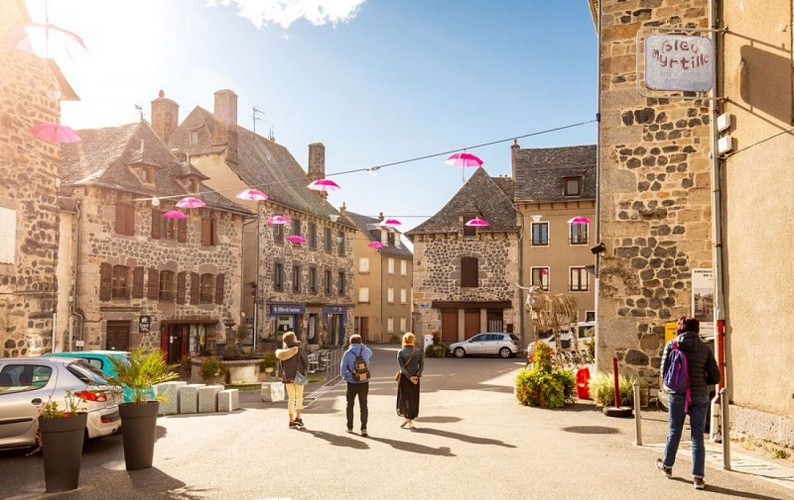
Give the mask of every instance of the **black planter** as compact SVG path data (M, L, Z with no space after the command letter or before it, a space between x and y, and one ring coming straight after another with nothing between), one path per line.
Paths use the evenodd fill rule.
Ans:
M140 404L130 403L123 403L119 405L119 411L122 423L122 431L125 462L127 470L138 470L152 467L155 439L155 432L159 405L159 401L148 401Z
M42 439L46 492L58 492L72 490L78 487L84 436L86 427L87 413L80 413L74 416L63 418L45 418L41 416L38 420Z

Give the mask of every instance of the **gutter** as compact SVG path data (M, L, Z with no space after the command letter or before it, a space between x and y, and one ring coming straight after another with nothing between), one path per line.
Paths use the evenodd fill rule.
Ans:
M73 277L70 298L69 340L68 345L69 351L73 351L74 327L74 316L80 319L79 339L84 341L84 330L85 316L77 309L77 297L79 277L80 237L81 201L76 199L75 206L75 247L73 267Z
M596 23L597 47L597 112L596 116L597 124L597 137L596 171L595 175L596 185L594 240L597 244L601 244L600 219L600 194L601 154L602 140L601 135L602 131L601 118L601 89L602 29L602 0L597 0L597 18ZM594 254L594 296L595 324L594 328L595 356L594 362L597 371L600 365L599 360L600 356L598 346L600 335L600 300L600 264L601 252Z

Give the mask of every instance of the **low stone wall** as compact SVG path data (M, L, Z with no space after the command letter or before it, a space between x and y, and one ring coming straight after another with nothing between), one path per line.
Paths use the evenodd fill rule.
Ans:
M227 360L220 359L221 364L227 371L227 375L217 377L204 381L201 375L201 364L204 358L200 357L194 357L191 361L191 370L190 381L193 383L209 383L213 384L226 382L232 384L254 384L262 382L267 379L267 373L260 373L259 365L262 361L261 359Z
M731 432L745 434L758 438L774 442L790 447L794 447L794 419L747 408L731 405L730 410L730 424Z

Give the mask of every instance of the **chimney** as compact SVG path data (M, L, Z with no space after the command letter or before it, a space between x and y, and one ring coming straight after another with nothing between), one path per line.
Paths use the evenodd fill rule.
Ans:
M323 143L313 143L308 146L309 150L308 165L308 176L310 181L312 182L325 177L325 149Z
M215 121L212 142L213 146L226 146L226 161L237 164L238 158L237 110L237 95L232 91L227 89L216 91L214 97L214 117Z
M339 209L340 214L345 215L346 217L347 211L346 203L344 201Z
M151 124L153 129L163 142L167 144L171 136L178 126L178 115L179 105L174 101L164 97L164 90L159 90L159 97L151 102Z
M520 148L517 139L514 139L514 143L511 146L511 156L512 178L515 182L516 179L517 157Z

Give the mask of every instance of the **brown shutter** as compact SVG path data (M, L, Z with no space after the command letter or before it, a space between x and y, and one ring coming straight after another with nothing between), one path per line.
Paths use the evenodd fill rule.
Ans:
M186 272L182 271L177 274L177 292L176 299L178 304L185 304L186 292Z
M157 269L150 268L148 272L148 281L147 298L150 300L159 300L159 273Z
M461 257L461 286L466 287L478 287L478 262L477 258L467 257Z
M211 231L212 227L210 218L202 218L202 225L201 244L204 246L208 246L212 244L212 236Z
M133 269L133 273L132 298L144 298L144 267L138 266Z
M100 284L99 297L100 301L108 301L111 299L112 277L112 266L107 263L102 263L100 266Z
M127 232L124 234L131 235L135 235L135 211L134 206L127 205L125 208L126 212L126 219L125 228Z
M115 209L115 232L121 234L125 234L125 230L124 226L125 222L125 214L124 207L121 203L117 203Z
M155 208L152 208L151 227L151 239L160 239L161 235L161 219L162 215L161 211Z
M190 304L195 305L199 303L200 277L198 273L191 272L190 297Z
M178 219L177 224L177 236L178 242L186 242L187 236L186 238L187 226L187 219Z
M225 277L223 274L219 274L216 276L215 299L215 304L224 304L224 289Z
M219 228L218 219L211 219L211 223L212 245L218 245L219 243Z

